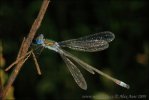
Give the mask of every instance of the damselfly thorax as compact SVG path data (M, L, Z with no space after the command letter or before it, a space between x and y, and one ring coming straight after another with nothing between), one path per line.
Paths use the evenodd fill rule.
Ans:
M58 52L60 47L58 43L52 40L46 39L45 38L43 46L44 44L45 46L43 47L50 49L50 50L54 50L54 51Z
M52 46L56 44L56 42L48 39L45 39L44 42L45 45L48 46Z

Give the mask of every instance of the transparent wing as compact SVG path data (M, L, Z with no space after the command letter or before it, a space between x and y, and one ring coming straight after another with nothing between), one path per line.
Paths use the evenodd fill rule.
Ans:
M63 54L68 57L72 59L81 66L88 71L93 74L95 73L93 72L96 72L101 75L109 79L120 86L128 89L130 88L130 86L122 81L119 80L110 76L107 74L99 70L84 62L78 58L77 58L71 54L66 51L63 50Z
M110 41L114 40L115 36L114 33L113 33L109 31L103 31L105 32L101 32L93 34L87 36L81 37L75 40L83 41L94 40L104 40L108 42L112 42Z
M60 49L63 51L64 55L72 59L82 67L89 72L93 74L94 74L94 71L93 71L91 66L84 62L78 58L74 56L68 52L67 51Z
M115 37L113 33L108 31L104 31L106 32L102 32L90 35L83 37L77 38L79 39L73 39L64 41L57 43L62 47L66 47L77 50L81 51L90 52L94 52L103 50L107 48L108 48L109 44L108 43L112 41L112 39L113 41Z
M85 80L79 69L76 67L77 66L73 64L64 54L60 54L62 58L66 64L73 77L75 81L78 85L79 87L85 90L87 89L87 85Z
M61 46L63 47L67 47L75 50L87 52L92 52L101 51L107 48L108 48L109 45L107 41L101 40L91 40L87 41L70 41L72 42L68 41L70 42L66 41L66 42L68 42Z

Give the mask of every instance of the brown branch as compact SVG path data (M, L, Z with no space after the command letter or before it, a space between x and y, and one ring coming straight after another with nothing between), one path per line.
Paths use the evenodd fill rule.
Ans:
M47 9L48 5L50 1L51 0L43 0L43 2L38 15L33 24L32 25L32 26L28 35L23 44L22 48L19 49L22 51L19 51L18 56L18 57L22 57L22 56L26 55L27 52L31 44L36 32L40 26L41 23ZM24 63L24 59L23 59L19 61L13 71L5 87L4 88L2 95L2 99L5 100L7 93L9 89L12 85L18 74Z
M13 66L23 59L25 58L26 60L26 56L29 56L31 54L32 50L30 51L23 56L19 58L15 59L17 60L15 61L4 70L6 71L10 70Z
M20 58L20 55L22 51L23 46L25 41L25 37L24 37L20 48L17 56L17 59Z
M33 58L37 71L38 74L41 75L41 71L37 60L35 55L33 51L32 54Z

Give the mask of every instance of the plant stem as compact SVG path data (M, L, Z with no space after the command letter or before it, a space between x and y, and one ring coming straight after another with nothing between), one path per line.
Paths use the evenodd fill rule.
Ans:
M36 33L36 32L40 26L43 18L47 9L48 5L50 1L51 0L43 0L42 5L40 9L39 13L37 17L32 25L32 26L29 33L28 34L28 35L23 44L22 48L20 47L21 52L18 53L18 54L20 57L26 55L26 52L27 54L29 48ZM6 100L5 99L9 89L12 85L18 74L24 63L24 59L23 59L19 61L13 71L5 87L4 88L2 95L2 100Z

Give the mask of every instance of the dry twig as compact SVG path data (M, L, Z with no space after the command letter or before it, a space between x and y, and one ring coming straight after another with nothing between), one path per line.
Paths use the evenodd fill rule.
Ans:
M26 55L31 44L36 32L40 26L41 23L47 9L48 5L50 1L51 0L43 0L43 2L38 15L33 24L32 25L32 26L28 35L26 39L25 38L23 43L22 41L22 46L21 46L18 54L17 59L21 57ZM13 71L5 87L4 88L2 95L2 99L5 100L7 93L9 89L12 85L18 74L24 63L24 58L19 61L18 62L16 65L16 66Z
M15 61L9 66L4 70L7 71L9 70L21 60L25 58L25 59L28 58L28 56L30 56L31 53L32 51L32 50L27 53L25 55L19 58L16 59L16 61ZM27 57L26 56L27 56Z
M34 52L31 52L33 57L33 59L35 63L37 71L38 74L41 75L41 71L37 60L35 55Z

